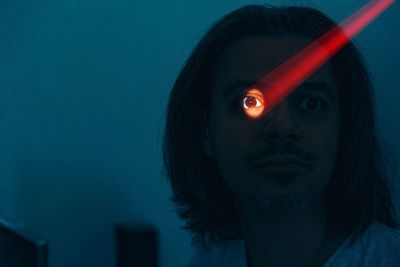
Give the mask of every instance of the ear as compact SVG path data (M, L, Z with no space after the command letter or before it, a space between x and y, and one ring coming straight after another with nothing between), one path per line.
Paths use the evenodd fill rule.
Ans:
M203 148L206 155L212 158L214 158L214 157L211 146L209 130L208 126L207 125L205 133L205 137L203 139Z

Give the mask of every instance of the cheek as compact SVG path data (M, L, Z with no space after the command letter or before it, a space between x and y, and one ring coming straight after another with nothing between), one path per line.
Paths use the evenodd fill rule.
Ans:
M232 187L236 187L237 183L240 183L240 180L245 173L244 162L249 145L252 138L251 134L246 128L231 120L224 118L226 119L220 119L218 125L214 125L214 134L213 138L214 144L213 144L217 162L224 180Z
M322 169L324 169L329 173L333 168L335 163L337 146L338 144L338 136L336 133L336 127L330 127L322 132L314 136L313 146L316 152L315 155Z
M238 160L244 152L248 142L249 137L247 133L229 124L230 123L223 122L218 126L214 140L216 141L215 146L217 150L216 153L221 155L220 156L224 159Z
M220 116L215 116L215 119L213 123L214 133L214 145L217 149L216 153L220 153L224 155L224 157L233 158L239 159L248 149L249 145L253 138L253 133L250 127L241 121L230 117L225 114L217 114Z

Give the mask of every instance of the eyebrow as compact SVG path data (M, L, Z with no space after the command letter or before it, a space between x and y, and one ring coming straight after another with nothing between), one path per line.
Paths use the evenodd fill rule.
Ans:
M241 80L239 80L224 88L224 90L222 93L222 97L226 97L239 91L243 91L249 87L257 82L258 81Z
M306 81L301 84L294 90L298 89L314 91L317 91L325 94L333 101L335 100L335 96L333 92L335 89L328 85L327 83L323 82L310 82ZM238 80L225 88L222 94L222 97L226 97L230 95L235 93L244 91L250 87L250 86L255 84L257 81L242 80Z
M330 100L334 102L336 98L335 97L334 92L335 88L331 88L333 87L324 82L307 82L307 81L303 83L297 88L301 89L313 91L320 92L324 94L330 98Z

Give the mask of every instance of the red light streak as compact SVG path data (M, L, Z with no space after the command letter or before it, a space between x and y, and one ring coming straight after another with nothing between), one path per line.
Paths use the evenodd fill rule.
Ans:
M263 95L265 106L261 115L255 116L247 112L247 115L252 118L256 118L269 112L295 89L299 85L316 71L320 67L332 57L352 39L357 34L395 2L395 0L372 0L363 7L354 13L337 26L331 29L312 42L273 70L265 75L249 88L252 89L260 89Z

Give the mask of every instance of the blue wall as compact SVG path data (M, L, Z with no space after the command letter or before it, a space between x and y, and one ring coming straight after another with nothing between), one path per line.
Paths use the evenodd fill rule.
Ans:
M38 1L0 1L0 8L0 135L0 216L32 231L50 242L50 267L91 266L114 266L112 226L115 222L138 221L153 224L160 229L162 267L184 266L191 252L188 233L179 229L183 224L172 211L172 207L168 201L170 191L162 172L160 148L163 129L163 121L167 98L174 79L192 48L211 23L224 14L244 4L262 3L266 1L186 1L147 1L99 0L93 1L61 0L53 1L42 0ZM398 161L400 124L396 117L399 113L400 55L400 4L397 3L355 39L364 54L376 87L378 120L382 133ZM301 4L317 7L339 22L367 1L336 0L332 1L272 1L268 3Z

